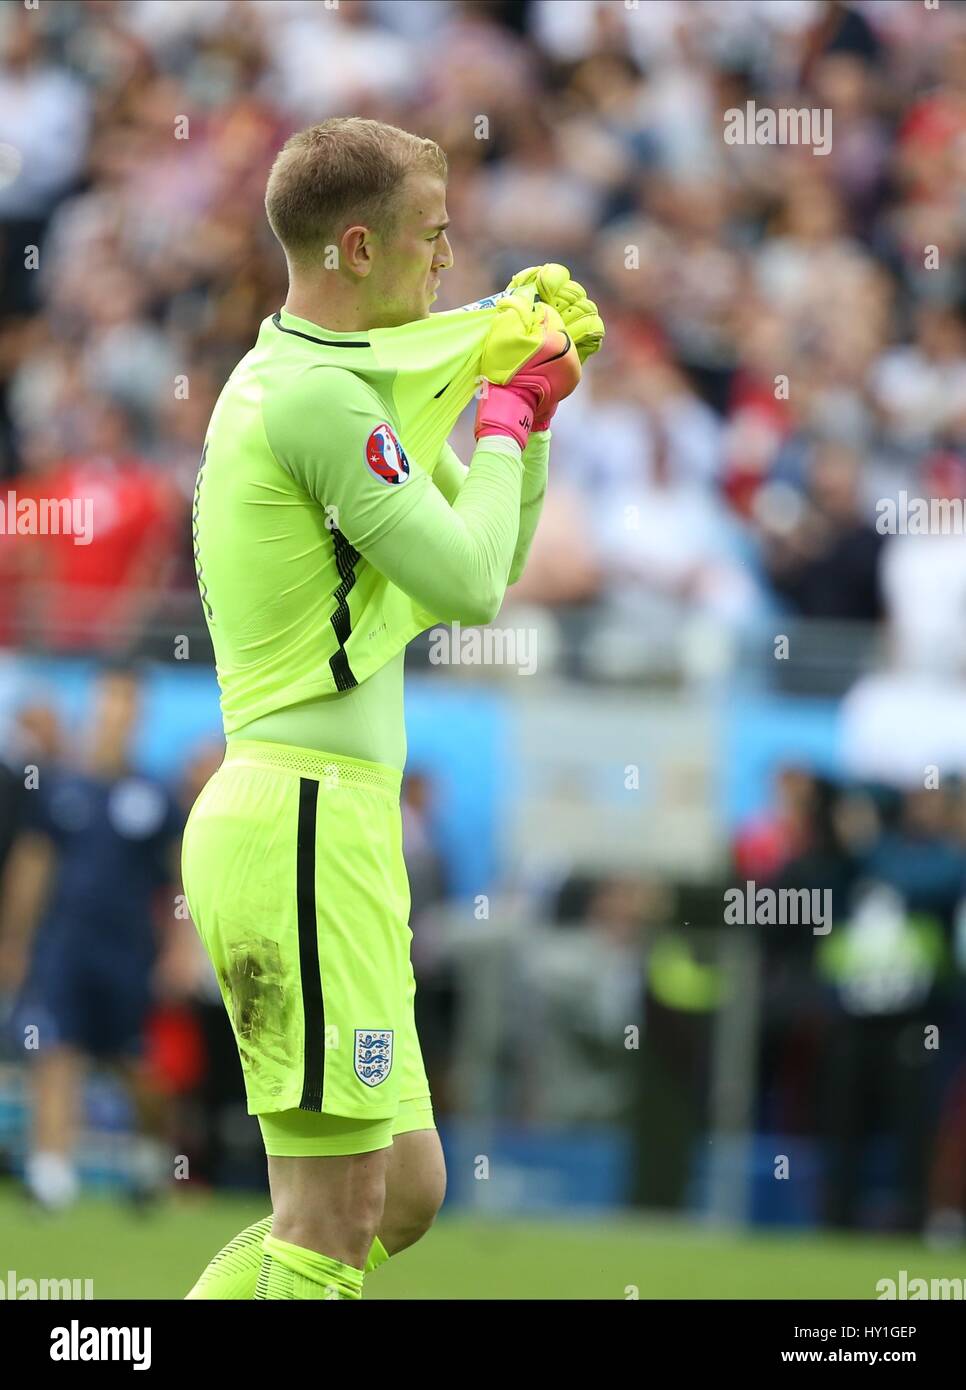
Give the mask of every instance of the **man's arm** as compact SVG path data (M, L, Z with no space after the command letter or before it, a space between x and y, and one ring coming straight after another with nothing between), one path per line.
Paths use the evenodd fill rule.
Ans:
M513 440L489 437L478 445L465 480L452 506L431 485L423 489L423 496L392 527L377 538L356 546L372 565L425 608L445 621L460 621L469 625L490 622L496 616L504 597L518 533L523 470L521 451Z
M521 495L521 504L518 536L507 584L515 584L523 573L543 507L547 487L550 444L550 431L546 429L532 432L523 455L525 472Z
M3 877L2 912L0 919L0 993L15 994L22 982L29 957L30 944L41 913L53 872L53 844L47 836L33 831L21 833L13 844Z
M304 374L266 416L266 430L277 459L319 505L350 544L380 572L440 620L477 624L492 621L502 602L518 536L524 467L521 449L511 437L497 436L482 438L451 506L423 469L408 460L401 481L391 481L397 470L385 467L384 453L404 448L387 421L384 404L365 382L346 371L325 368ZM306 432L298 423L307 419L326 420L326 431Z
M456 500L468 474L468 470L448 442L444 441L432 476L432 481L447 502L452 506Z
M523 454L524 474L522 487L518 535L508 578L508 585L516 583L523 573L542 510L547 487L550 437L549 429L532 432ZM449 444L444 442L432 479L440 493L453 506L467 476L467 470Z

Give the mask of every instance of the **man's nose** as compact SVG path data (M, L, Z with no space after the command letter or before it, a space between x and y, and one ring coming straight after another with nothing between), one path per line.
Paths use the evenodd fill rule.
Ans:
M445 234L439 240L437 254L434 260L434 269L442 269L451 268L454 262L454 258L451 246Z

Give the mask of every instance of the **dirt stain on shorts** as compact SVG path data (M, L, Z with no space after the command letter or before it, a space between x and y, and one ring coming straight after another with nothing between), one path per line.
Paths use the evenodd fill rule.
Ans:
M222 987L228 998L235 1032L243 1063L253 1077L263 1074L269 1062L287 1068L297 1059L298 1038L293 1035L293 992L287 988L278 944L269 938L249 936L231 947L228 965L220 971Z

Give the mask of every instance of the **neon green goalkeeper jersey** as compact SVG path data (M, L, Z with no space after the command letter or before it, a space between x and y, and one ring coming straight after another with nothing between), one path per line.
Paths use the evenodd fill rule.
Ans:
M237 366L219 397L209 425L195 491L193 533L199 589L214 648L226 735L265 736L265 717L357 689L396 656L413 636L439 621L488 622L498 609L506 586L521 572L540 510L546 479L547 435L535 435L524 460L512 439L487 438L477 447L468 473L445 444L430 468L421 466L401 435L393 393L397 372L372 350L372 333L334 333L283 311L263 322L255 346Z

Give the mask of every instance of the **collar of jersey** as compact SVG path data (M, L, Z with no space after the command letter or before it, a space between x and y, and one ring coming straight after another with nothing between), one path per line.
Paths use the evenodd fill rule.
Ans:
M300 334L325 344L355 344L361 346L371 346L364 330L349 332L337 332L294 315L282 307L272 319L282 329Z

